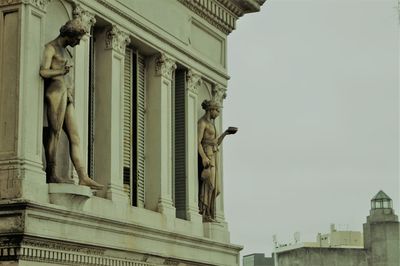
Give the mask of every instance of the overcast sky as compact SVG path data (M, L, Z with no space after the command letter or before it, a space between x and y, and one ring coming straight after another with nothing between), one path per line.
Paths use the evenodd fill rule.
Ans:
M224 165L225 211L233 243L244 245L242 255L258 252L270 254L272 250L272 235L277 234L280 243L293 242L293 232L300 231L302 241L314 241L318 232L328 232L330 223L338 224L351 230L361 231L370 207L370 199L381 189L392 197L397 215L399 212L399 122L399 97L398 93L399 59L399 21L396 0L267 0L260 13L249 14L239 19L236 30L229 36L228 51L230 81L224 109L224 126L239 126L239 133L224 140Z

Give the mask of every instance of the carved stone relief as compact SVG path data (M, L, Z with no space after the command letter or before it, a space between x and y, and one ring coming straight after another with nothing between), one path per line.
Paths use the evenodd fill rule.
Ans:
M106 49L112 49L122 54L125 54L125 50L126 46L130 43L130 39L128 34L117 27L117 26L114 25L107 31L106 36Z
M227 96L226 91L228 90L224 87L218 84L216 84L212 89L212 94L213 100L219 103L221 107L223 105L223 101L226 97Z
M174 60L168 57L164 54L162 53L155 59L156 61L155 67L156 73L157 74L169 79L172 79L172 75L173 71L177 68L176 64Z
M202 82L202 80L201 75L198 74L191 70L189 70L187 74L187 89L196 94L196 95L198 94L199 86L201 86Z

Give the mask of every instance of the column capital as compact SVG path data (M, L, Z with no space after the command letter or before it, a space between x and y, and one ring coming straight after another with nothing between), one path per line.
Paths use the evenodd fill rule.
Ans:
M198 90L202 83L202 76L198 73L197 73L190 69L191 70L188 70L186 78L187 78L187 89L193 93L197 95L198 95Z
M96 23L95 15L89 11L84 9L81 5L74 0L68 0L70 1L73 8L72 14L74 19L80 19L86 30L89 34L92 26Z
M0 6L6 4L4 5L11 4L16 4L19 2L21 2L25 4L29 4L35 7L44 12L46 12L47 7L51 0L21 0L0 0Z
M227 96L226 91L227 91L226 87L223 86L219 84L215 84L212 89L212 97L214 101L218 102L221 106L223 105L223 101L226 97Z
M107 31L106 36L106 49L111 49L121 54L125 54L125 49L126 47L130 42L129 34L123 31L118 27L114 25Z
M175 61L171 58L167 57L164 53L162 53L155 58L155 67L156 75L161 76L168 79L172 80L172 76L173 70L174 72L177 67Z

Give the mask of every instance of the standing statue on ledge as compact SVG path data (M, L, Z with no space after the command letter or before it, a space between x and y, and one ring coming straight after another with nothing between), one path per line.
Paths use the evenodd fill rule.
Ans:
M71 84L69 84L67 76L72 66L68 64L68 58L72 58L71 53L67 50L67 46L74 47L79 44L83 36L88 33L88 29L83 24L81 19L74 18L61 27L59 36L55 39L45 45L44 54L40 70L40 74L45 80L45 100L47 104L47 115L49 127L44 142L46 161L46 174L48 183L73 183L73 179L64 179L56 175L56 156L61 130L64 130L68 138L70 146L70 156L79 177L79 185L88 186L93 189L101 189L104 187L90 178L89 178L80 155L81 148L74 109Z
M220 182L218 174L217 159L218 146L221 144L226 135L235 134L239 130L235 127L230 127L223 133L218 138L214 122L218 116L220 111L220 106L216 101L210 100L203 100L202 107L206 113L202 116L198 122L198 141L199 163L199 211L202 216L204 222L216 222L216 199L220 192Z

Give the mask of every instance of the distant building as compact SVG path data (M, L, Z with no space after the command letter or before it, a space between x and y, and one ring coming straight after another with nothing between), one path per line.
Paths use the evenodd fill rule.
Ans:
M332 224L330 233L326 234L318 234L317 237L317 246L319 243L319 246L324 247L363 247L363 237L362 232L352 231L344 231L336 230L335 226L336 225Z
M248 255L247 255L243 257L243 266L274 266L274 261L273 257L264 257L266 256L262 253L256 253Z
M400 265L400 261L399 257L400 251L400 223L392 208L392 200L382 191L380 191L371 201L371 211L364 226L363 237L360 232L346 231L337 231L332 225L330 234L317 235L317 242L302 243L298 243L291 245L282 245L276 248L278 266L345 266L349 265L356 266L396 266Z
M335 226L331 225L330 233L326 234L318 234L316 242L298 242L298 236L295 244L284 244L278 245L274 239L276 246L275 253L277 257L276 263L274 265L274 259L270 257L270 263L258 264L264 256L264 254L252 254L243 257L243 266L273 265L278 266L385 266L400 266L400 224L397 216L393 211L391 198L382 191L379 191L377 195L372 198L370 214L367 218L367 222L363 226L363 235L361 232L336 230Z

